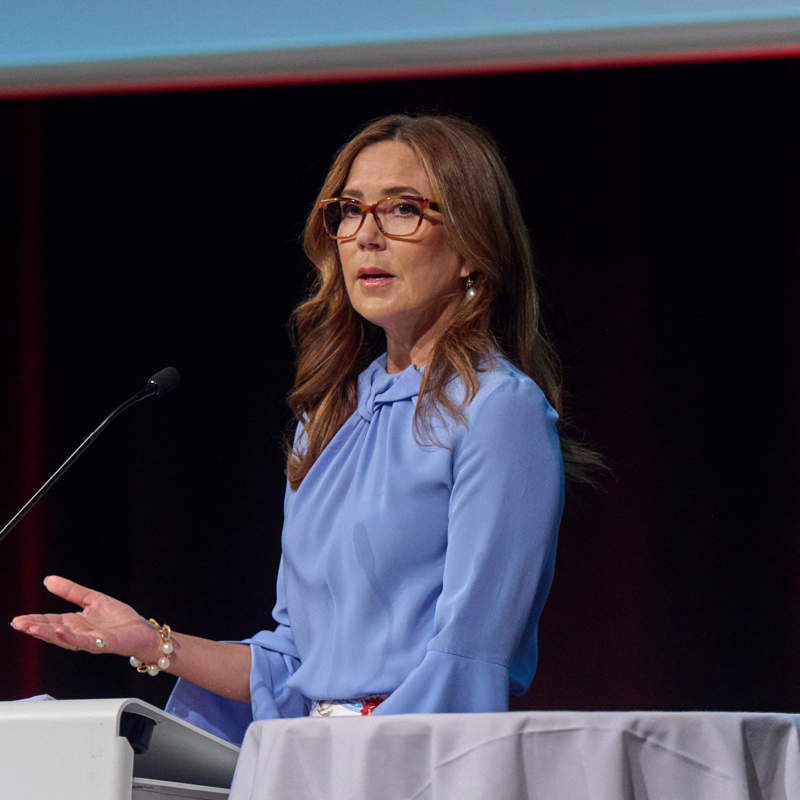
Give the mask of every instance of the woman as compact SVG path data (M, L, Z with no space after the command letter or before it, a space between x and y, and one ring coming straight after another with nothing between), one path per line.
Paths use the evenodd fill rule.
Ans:
M242 643L218 643L170 632L118 601L53 575L45 580L48 590L83 607L78 614L17 616L14 628L63 647L131 656L133 664L159 666L180 677L167 709L231 741L239 741L250 719L308 714L496 711L508 708L508 692L524 693L536 669L538 620L551 583L563 496L562 451L568 468L591 462L591 455L558 436L559 383L553 356L541 332L529 241L510 180L492 142L471 124L453 118L392 116L368 124L337 155L305 230L305 249L317 272L311 295L292 315L298 355L296 383L288 401L300 424L288 453L283 548L274 613L278 626Z

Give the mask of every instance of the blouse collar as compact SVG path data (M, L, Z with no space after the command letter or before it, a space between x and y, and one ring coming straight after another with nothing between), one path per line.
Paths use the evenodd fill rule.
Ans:
M358 377L358 412L365 420L370 421L380 405L413 398L418 394L423 373L423 369L411 364L402 372L390 373L386 372L386 353L375 359Z

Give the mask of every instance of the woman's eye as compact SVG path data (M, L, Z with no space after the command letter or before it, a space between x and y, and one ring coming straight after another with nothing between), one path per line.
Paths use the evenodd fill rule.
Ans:
M393 215L402 216L418 216L421 212L421 208L419 204L410 200L405 199L395 201L392 203L390 211Z
M361 215L361 211L360 207L356 204L351 202L342 202L340 205L340 212L343 217L353 217Z

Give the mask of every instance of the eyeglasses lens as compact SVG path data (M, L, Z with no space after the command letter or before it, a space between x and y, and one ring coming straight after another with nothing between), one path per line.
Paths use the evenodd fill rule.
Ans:
M400 197L388 197L378 203L375 208L375 214L384 233L396 236L402 236L414 234L420 225L422 214L422 202L412 198ZM364 212L361 205L348 199L340 199L325 206L323 211L325 227L329 234L340 237L354 236L359 229Z

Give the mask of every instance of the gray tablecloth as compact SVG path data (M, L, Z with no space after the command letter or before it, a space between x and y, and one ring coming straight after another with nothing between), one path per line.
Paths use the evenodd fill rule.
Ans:
M361 718L275 720L252 723L245 738L229 800L361 798L408 799L499 800L503 798L563 800L800 800L800 715L779 714L632 712L522 712L489 714L413 715Z

